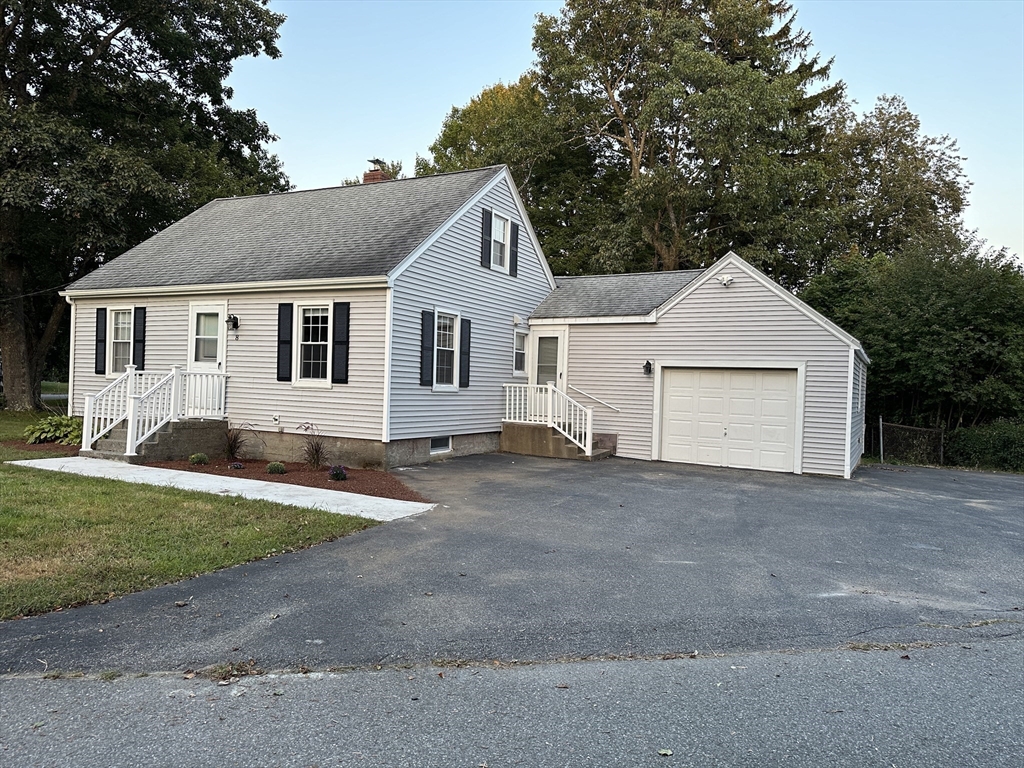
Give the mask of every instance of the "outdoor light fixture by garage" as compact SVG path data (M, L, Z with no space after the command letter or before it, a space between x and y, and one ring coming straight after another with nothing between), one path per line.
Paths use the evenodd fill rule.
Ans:
M643 366L643 371L644 375L648 376L652 375L653 367L651 361L647 360Z
M225 321L227 328L232 331L237 331L239 327L239 320L236 315L229 314Z

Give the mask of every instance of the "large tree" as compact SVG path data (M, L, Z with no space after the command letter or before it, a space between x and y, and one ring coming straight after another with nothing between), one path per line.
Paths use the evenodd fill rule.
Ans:
M827 85L830 65L811 55L809 34L794 27L795 16L786 0L568 0L559 16L539 16L534 41L540 86L562 121L584 136L603 167L625 168L628 173L617 214L605 227L613 242L637 244L634 253L624 258L620 268L672 269L705 266L733 248L787 284L800 284L832 228L820 202L827 191L827 175L820 156L828 111L842 100L842 84Z
M277 159L265 150L272 136L254 112L230 108L231 90L224 84L235 60L246 55L280 56L276 42L283 17L267 10L267 0L77 0L0 0L0 350L8 408L28 409L38 404L43 363L67 311L56 290L216 196L286 190L289 186Z

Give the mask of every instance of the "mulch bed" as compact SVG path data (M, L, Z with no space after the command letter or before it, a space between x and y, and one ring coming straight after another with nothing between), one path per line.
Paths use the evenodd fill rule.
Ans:
M282 483L367 495L385 498L418 502L430 501L412 490L396 477L384 471L347 468L348 480L334 481L329 478L327 467L317 470L311 470L302 463L284 462L286 474L269 474L266 470L268 461L240 461L244 469L230 469L228 465L234 460L214 458L208 465L191 465L188 460L147 462L147 466Z
M3 446L21 451L59 453L68 456L76 455L80 449L79 445L67 446L54 443L47 443L29 444L18 440L2 441Z

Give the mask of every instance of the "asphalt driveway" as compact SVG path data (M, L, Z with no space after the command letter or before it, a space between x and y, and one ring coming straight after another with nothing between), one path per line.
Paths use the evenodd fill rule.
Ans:
M349 667L498 660L528 661L837 647L849 644L871 648L896 643L961 642L1019 634L1024 620L1024 476L869 466L849 481L612 459L592 464L496 454L464 458L401 472L412 486L439 504L432 511L301 552L227 570L98 605L0 624L0 671L85 670L172 671L251 657L264 669Z

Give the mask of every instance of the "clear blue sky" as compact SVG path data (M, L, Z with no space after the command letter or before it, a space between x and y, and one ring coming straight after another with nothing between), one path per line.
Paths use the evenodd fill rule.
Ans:
M271 8L289 17L281 31L282 59L247 59L239 62L229 82L235 89L235 107L254 108L281 139L273 145L293 183L300 189L335 185L368 169L368 157L401 160L411 176L416 154L426 155L447 113L494 83L515 81L533 62L532 29L536 13L556 14L562 3L545 0L450 0L444 1L272 0ZM870 109L881 94L900 94L920 117L924 134L948 134L958 141L973 188L965 222L991 243L1024 255L1024 0L795 0L799 26L809 31L823 57L835 57L834 77L844 80L862 112Z

